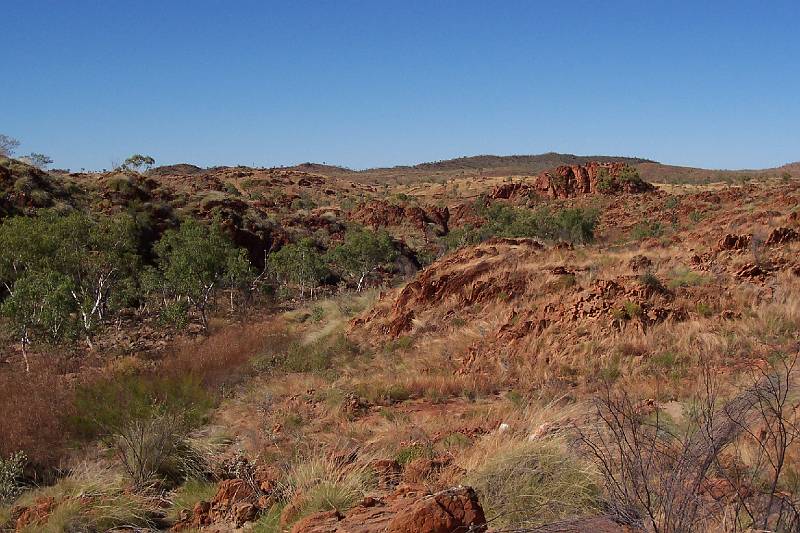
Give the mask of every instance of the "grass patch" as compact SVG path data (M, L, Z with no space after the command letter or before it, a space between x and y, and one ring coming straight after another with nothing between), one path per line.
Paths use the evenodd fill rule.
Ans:
M280 518L283 506L276 504L269 508L269 510L262 514L256 522L252 524L251 533L281 533L285 530L281 527Z
M620 308L614 310L612 314L614 318L621 320L631 320L635 318L640 316L642 312L641 306L635 302L629 301L625 301Z
M296 340L289 343L286 347L279 351L270 351L255 358L252 362L253 367L258 371L265 372L283 371L288 372L308 372L319 373L333 368L335 362L352 359L359 354L358 347L346 338L344 334L324 337L309 343L305 343Z
M105 531L119 527L154 527L153 518L158 510L157 501L152 498L130 491L122 475L106 468L95 465L85 465L52 486L27 493L17 501L17 505L32 505L40 498L53 497L59 504L48 517L46 523L32 525L22 531L26 533L52 533L68 531Z
M412 397L411 391L406 386L397 383L386 386L385 384L375 383L362 383L354 386L354 393L361 398L372 404L388 406L406 401Z
M422 444L413 444L413 445L402 448L397 453L394 458L401 466L405 465L418 458L430 455L430 449Z
M700 286L705 285L710 282L710 278L706 276L688 269L683 269L674 272L668 284L671 289L677 289L675 288Z
M346 511L362 498L366 492L375 485L374 475L369 467L359 464L343 465L330 457L316 457L297 465L290 471L287 493L293 505L297 510L292 518L292 522L316 512L332 510Z
M69 431L75 436L85 439L91 439L102 436L108 432L122 428L134 421L151 419L167 413L182 413L190 427L200 425L208 412L216 403L216 398L202 386L199 380L190 375L180 376L156 376L148 374L136 374L132 375L116 375L110 378L78 387L75 399L75 413L69 420Z
M563 518L591 514L599 509L599 490L596 483L596 474L590 465L566 453L560 444L554 441L535 441L531 442L511 440L501 443L499 449L486 456L486 461L467 475L466 483L474 487L479 494L487 516L498 516L496 526L511 526L524 525L530 527L544 524Z
M654 238L662 236L664 232L663 228L660 222L656 221L645 220L636 224L632 229L630 234L630 238L637 241L649 238Z
M217 490L217 484L206 480L190 479L175 491L172 500L172 506L169 511L168 518L171 522L178 521L181 511L186 510L191 511L198 502L203 501L211 501L215 495Z

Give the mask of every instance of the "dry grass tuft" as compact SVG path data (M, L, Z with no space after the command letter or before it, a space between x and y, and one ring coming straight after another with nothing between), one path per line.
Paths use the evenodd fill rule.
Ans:
M41 498L53 497L57 506L47 519L46 523L32 525L22 531L28 533L40 532L44 533L70 531L106 531L110 529L124 527L154 527L153 518L158 511L157 498L130 491L121 474L99 463L84 464L52 486L26 493L15 504L20 506L31 505Z
M285 501L294 509L293 521L316 512L330 510L346 511L362 498L369 489L374 486L373 472L363 458L357 463L346 464L329 455L317 455L295 465L290 472L284 490Z
M588 515L598 511L600 503L599 478L593 465L576 454L567 444L572 424L582 423L586 407L581 404L565 404L562 400L546 404L532 403L521 410L509 414L503 426L480 440L466 452L461 465L467 472L464 482L475 488L487 513L487 518L493 518L498 526L536 526L566 517Z

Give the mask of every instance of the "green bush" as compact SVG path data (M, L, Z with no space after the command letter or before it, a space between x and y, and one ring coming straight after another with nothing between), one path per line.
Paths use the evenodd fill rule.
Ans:
M657 221L644 220L635 225L631 232L631 238L634 240L642 240L646 238L651 238L660 237L663 233L662 225Z
M386 231L375 232L362 228L347 232L344 243L331 250L328 254L327 260L336 270L356 284L357 291L361 292L369 275L378 269L390 267L398 255L391 237Z
M548 240L559 240L581 245L594 241L594 232L598 219L597 209L569 208L554 211L544 206L536 209L516 208L499 203L482 206L478 204L478 214L488 221L480 227L468 225L452 231L441 240L446 249L451 249L466 245L473 245L493 237L511 237L538 238Z
M625 183L643 183L637 169L627 165L614 176L612 176L607 168L602 167L598 169L597 182L597 187L600 192L606 194L619 190Z
M22 480L25 467L27 463L27 456L22 452L18 452L13 454L6 459L0 457L0 504L9 503L13 502L23 491L23 487Z
M657 276L651 272L647 271L649 272L645 272L639 276L639 281L642 286L652 289L657 292L663 292L666 290L664 286Z
M330 510L345 511L363 497L367 490L374 487L375 481L371 468L362 464L343 465L332 457L316 457L295 466L290 473L286 490L288 499L298 504L297 510L289 519L293 521L317 512Z
M397 463L403 466L418 458L430 456L432 451L430 448L421 444L413 444L400 449L396 454L394 458Z
M268 261L270 270L276 278L282 289L288 291L297 290L301 298L305 297L307 290L313 299L314 291L329 274L329 270L312 239L306 238L296 243L288 244L275 253L270 254Z
M47 212L35 217L14 217L6 219L0 225L0 282L15 302L3 312L11 317L16 333L24 345L28 342L28 336L45 336L55 339L63 338L66 330L74 326L89 336L103 319L107 319L126 298L121 294L132 287L140 260L137 250L137 235L132 219L124 215L94 218L77 212L65 214Z
M271 508L261 515L257 521L253 523L251 533L283 533L284 529L281 525L281 521L280 519L283 508L280 504L274 504Z
M280 370L287 372L322 372L333 367L336 360L349 359L358 354L358 347L341 334L333 337L329 336L310 343L305 343L298 341L292 341L284 348L276 352L267 352L255 358L252 363L256 370L262 372L269 372Z
M174 301L166 303L161 309L159 313L159 320L164 325L170 325L180 329L186 328L189 322L189 318L188 314L189 310L189 304L184 300L179 301Z
M167 230L153 248L157 258L157 269L148 269L143 276L142 285L153 300L165 306L172 302L184 301L198 312L204 329L208 327L207 311L214 302L214 296L221 288L247 288L253 277L245 250L234 245L217 224L209 227L190 219L183 222L177 230Z
M174 522L179 519L181 511L186 510L191 512L197 502L204 501L211 501L217 492L217 484L206 480L198 479L190 479L176 490L172 497L172 505L169 511L169 519Z

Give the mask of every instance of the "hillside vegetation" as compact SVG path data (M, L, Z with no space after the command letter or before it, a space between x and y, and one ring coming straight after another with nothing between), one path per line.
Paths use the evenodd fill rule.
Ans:
M797 531L800 525L797 359L800 340L800 185L793 166L719 181L640 159L543 156L482 157L364 172L311 164L290 168L168 166L141 172L125 168L103 173L49 173L13 159L0 158L0 388L0 528L15 531L180 531L343 532L584 531L613 532Z

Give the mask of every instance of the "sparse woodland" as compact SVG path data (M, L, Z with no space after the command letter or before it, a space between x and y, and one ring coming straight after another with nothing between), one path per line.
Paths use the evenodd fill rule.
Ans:
M47 162L0 157L0 495L0 531L200 530L312 533L326 531L514 531L787 532L800 530L800 429L797 411L800 332L800 175L761 175L740 180L660 179L651 187L640 175L668 176L668 168L649 161L558 161L530 175L483 171L469 175L455 162L366 175L335 168L155 167L151 157L137 154L109 173L46 171ZM14 139L0 138L9 156Z

